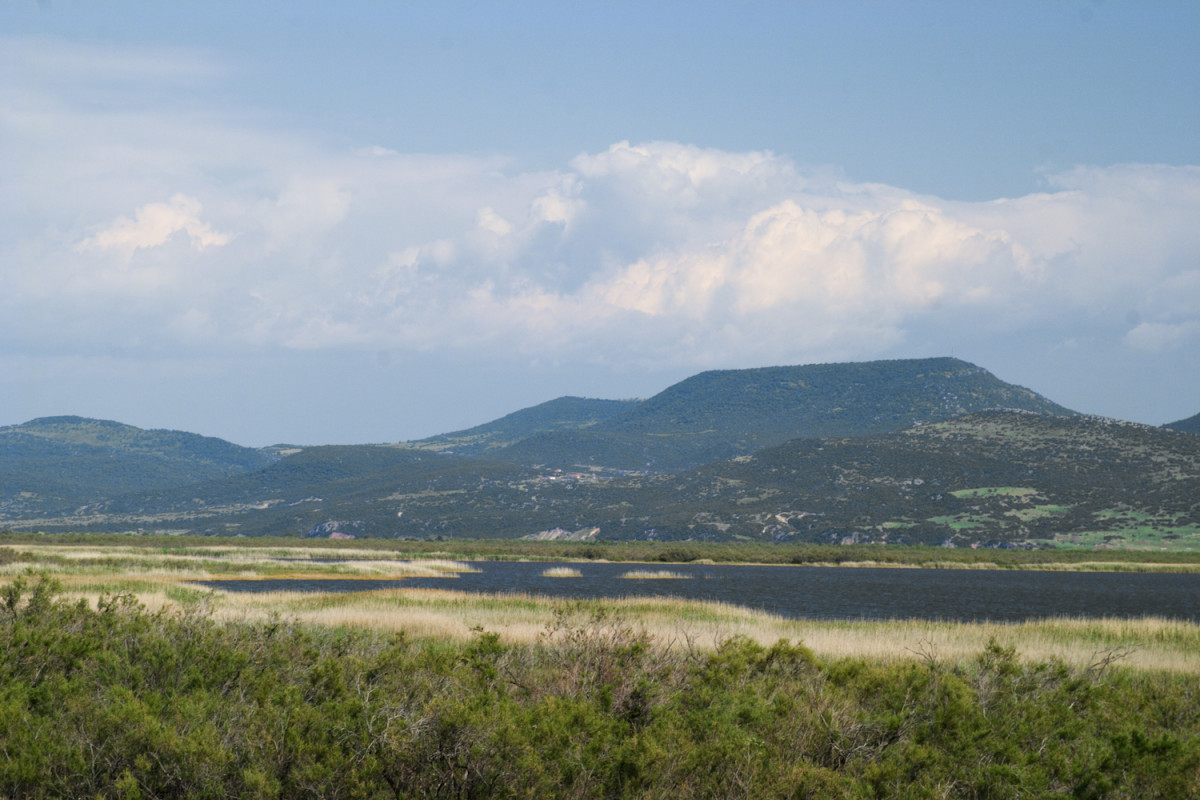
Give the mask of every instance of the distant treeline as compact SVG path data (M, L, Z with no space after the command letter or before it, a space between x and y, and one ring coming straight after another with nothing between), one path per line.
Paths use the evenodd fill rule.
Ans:
M945 664L932 650L917 660L887 666L860 660L821 661L800 644L761 645L734 637L712 652L693 649L685 639L666 649L623 619L566 605L536 645L508 645L483 630L467 643L432 642L360 631L307 630L283 620L254 624L217 623L202 610L149 613L128 596L106 597L97 609L58 600L52 582L27 576L0 589L0 795L5 797L654 798L1014 798L1018 797L1177 798L1200 796L1200 708L1195 677L1122 671L1114 654L1099 653L1091 668L1074 670L1056 663L1026 663L1012 650L992 644L968 664Z

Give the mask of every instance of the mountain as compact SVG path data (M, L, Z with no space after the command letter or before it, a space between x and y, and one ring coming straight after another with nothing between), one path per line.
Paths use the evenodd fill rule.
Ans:
M512 413L497 420L465 430L435 436L410 443L420 448L466 455L482 455L542 433L565 430L585 430L633 408L640 400L607 400L566 396Z
M79 508L60 508L56 517L33 520L40 531L126 531L134 529L221 535L327 535L333 532L380 537L444 535L471 536L490 524L489 511L499 493L507 513L518 511L525 484L539 476L534 470L513 464L441 454L400 445L341 445L304 448L258 470L188 485L125 493ZM405 519L405 509L414 504L422 508L422 516ZM14 519L5 522L0 514L0 525L25 528Z
M67 506L84 505L129 492L184 486L215 478L245 473L264 467L274 459L270 454L232 444L223 440L180 431L145 430L115 422L71 416L39 418L20 425L0 427L0 512L21 514L38 513Z
M403 537L515 537L566 531L581 538L915 543L963 546L1200 547L1200 438L1180 431L1081 416L965 362L948 358L706 372L684 381L643 402L561 398L468 430L407 444L248 449L215 439L78 418L50 418L0 430L0 527L44 531L131 530L253 535Z
M1194 434L1200 434L1200 413L1191 417L1164 425L1163 427L1175 430L1182 431Z
M313 447L259 470L181 489L126 495L96 507L66 512L59 519L4 523L16 529L69 530L165 530L215 534L316 536L512 538L561 529L601 539L750 540L782 542L868 542L963 546L1038 546L1200 548L1200 438L1186 433L1098 418L992 410L873 436L797 439L750 454L676 473L567 472L396 446Z
M542 431L506 447L494 449L488 455L524 463L561 467L598 466L629 470L675 471L751 452L795 438L862 436L903 429L918 423L936 421L990 408L1009 408L1063 416L1074 413L1025 388L1003 382L981 367L951 357L711 371L700 373L585 429Z
M673 488L685 504L669 523L670 509L664 504L661 517L677 535L685 515L690 535L701 538L737 534L780 541L860 541L952 544L1033 542L1111 546L1200 547L1200 439L1178 432L1097 417L1062 417L1011 411L986 411L879 436L816 440L797 440L747 456L686 472Z

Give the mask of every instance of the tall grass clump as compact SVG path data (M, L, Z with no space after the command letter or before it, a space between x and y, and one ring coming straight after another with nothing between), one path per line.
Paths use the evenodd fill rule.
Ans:
M582 573L579 569L568 567L553 567L545 570L540 574L544 577L555 578L579 578L583 577Z
M623 579L644 580L666 580L685 579L690 578L690 576L682 573L668 570L632 570L624 572L620 577Z

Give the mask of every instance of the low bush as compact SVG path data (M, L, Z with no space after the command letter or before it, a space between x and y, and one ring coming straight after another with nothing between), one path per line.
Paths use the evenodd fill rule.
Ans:
M281 618L258 624L216 622L196 603L182 611L149 612L129 596L106 596L96 609L56 599L54 582L29 576L8 584L0 606L0 797L290 797L847 798L1008 797L1175 798L1200 796L1200 705L1194 677L1128 671L1108 664L1090 671L1019 660L1014 650L993 643L970 664L945 664L935 657L887 665L861 660L821 661L803 646L785 641L767 648L742 637L726 640L714 651L663 645L618 616L566 604L536 644L509 645L482 629L467 643L415 641L404 635L304 628Z

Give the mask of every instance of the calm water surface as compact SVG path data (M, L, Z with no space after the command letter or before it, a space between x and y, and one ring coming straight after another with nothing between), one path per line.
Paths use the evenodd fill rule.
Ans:
M962 621L1014 621L1055 616L1106 617L1155 616L1200 621L1200 574L1059 572L999 570L955 570L737 565L640 565L609 563L468 562L481 572L442 577L395 580L305 580L207 581L205 585L230 591L280 591L344 592L396 587L449 589L481 593L523 593L569 598L661 596L725 602L799 619L938 619ZM628 579L621 576L633 571L667 571L686 577L679 579ZM583 575L577 578L546 578L541 573L558 566L578 569Z

